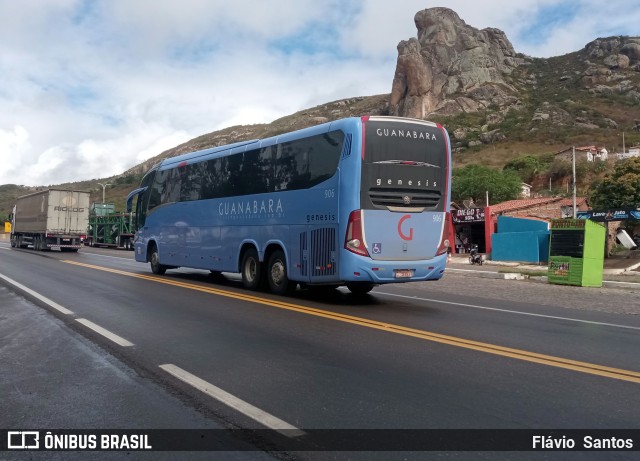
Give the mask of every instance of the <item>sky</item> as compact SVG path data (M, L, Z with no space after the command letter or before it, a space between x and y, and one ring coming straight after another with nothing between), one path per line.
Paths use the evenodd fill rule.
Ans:
M536 57L556 56L579 50L595 38L616 35L640 35L640 0L483 0L450 0L440 3L421 0L0 0L0 183L38 186L114 176L145 160L200 135L238 124L266 123L298 111L343 98L390 93L400 41L418 36L413 19L418 10L446 5L474 28L494 27L503 30L517 51Z

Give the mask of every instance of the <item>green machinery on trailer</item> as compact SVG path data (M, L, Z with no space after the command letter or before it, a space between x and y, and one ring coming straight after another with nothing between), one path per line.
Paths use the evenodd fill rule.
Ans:
M133 250L134 229L133 227L134 219L134 213L116 213L114 203L93 203L90 208L89 219L89 225L85 244L92 246L113 247Z
M585 219L560 219L551 221L548 278L549 283L581 286L598 287L602 286L604 255L604 249L606 234L606 228L598 223Z

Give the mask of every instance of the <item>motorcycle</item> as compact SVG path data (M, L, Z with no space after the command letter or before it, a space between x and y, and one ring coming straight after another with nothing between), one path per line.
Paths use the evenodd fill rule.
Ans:
M473 265L475 264L479 265L483 265L484 260L483 256L478 252L478 245L473 245L469 253L469 263Z

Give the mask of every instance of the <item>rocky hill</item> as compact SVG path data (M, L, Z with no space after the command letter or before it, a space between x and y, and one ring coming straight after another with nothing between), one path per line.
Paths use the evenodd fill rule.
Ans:
M158 155L116 177L82 183L82 187L97 189L96 181L116 183L119 187L107 189L107 199L121 204L126 190L136 184L145 170L163 158L196 150L249 139L262 138L344 117L366 115L395 115L428 119L442 123L450 132L454 149L454 167L476 162L500 168L509 161L525 155L546 156L572 145L598 145L614 152L622 149L622 132L626 137L626 146L640 145L640 37L619 37L597 38L578 51L561 56L545 59L530 57L516 52L504 32L493 28L479 30L466 24L454 11L446 8L429 8L414 15L418 36L399 42L396 70L389 94L351 98L320 105L265 124L231 127L203 135ZM583 194L592 178L586 177L581 180ZM542 172L537 183L546 184L548 172ZM4 203L11 201L6 198L0 204L0 216L5 212Z
M434 120L446 126L451 134L457 165L480 162L498 167L521 155L556 152L570 145L598 145L614 151L622 148L621 133L626 132L627 146L640 143L640 37L613 37L596 39L577 52L548 59L532 58L516 52L504 32L494 28L479 30L466 24L454 11L447 8L429 8L414 15L418 37L399 42L397 63L390 94L346 99L307 109L264 125L236 126L201 136L165 152L130 170L125 174L139 174L163 158L195 150L253 138L261 138L348 116L387 114Z
M627 146L640 143L640 37L613 37L596 39L580 51L548 59L533 58L517 53L503 31L492 28L479 30L466 24L454 11L447 8L430 8L415 14L417 37L398 43L398 57L390 94L346 99L307 109L264 125L235 126L204 135L164 152L127 172L140 173L165 157L232 142L269 136L352 115L385 114L434 120L444 124L452 135L457 163L480 162L498 166L519 155L555 152L571 144L600 145L610 150L622 149L621 132L627 132ZM471 150L472 156L462 154Z

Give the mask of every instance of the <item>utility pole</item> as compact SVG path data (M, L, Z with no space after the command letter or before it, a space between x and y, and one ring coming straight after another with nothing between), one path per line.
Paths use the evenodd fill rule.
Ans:
M572 162L573 182L573 217L575 220L577 216L576 203L576 167L575 150L575 146L573 146L573 158Z
M112 185L111 183L107 183L103 184L98 182L99 185L102 186L103 190L102 197L102 202L104 205L105 201L105 195L106 187Z

